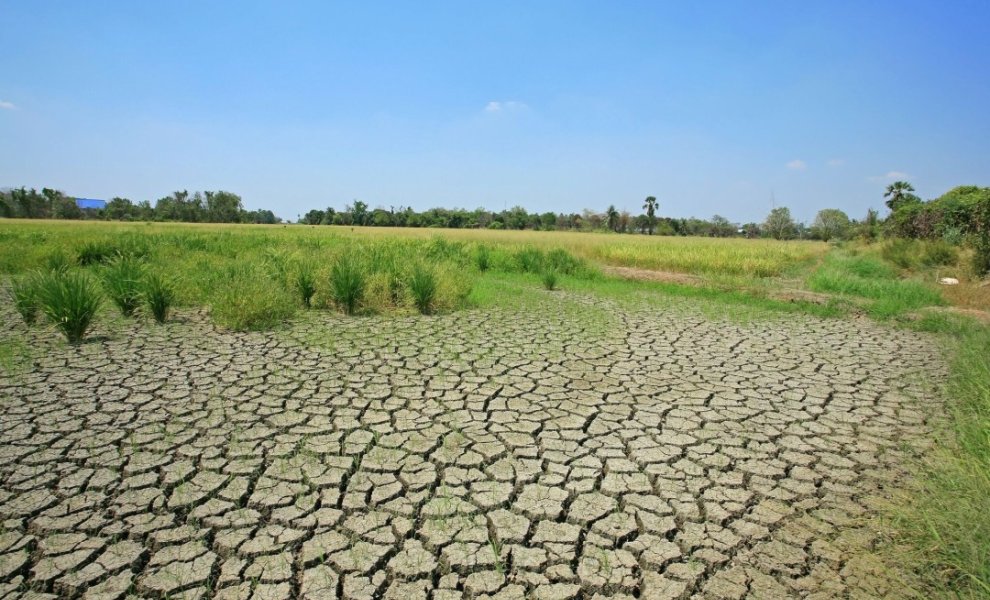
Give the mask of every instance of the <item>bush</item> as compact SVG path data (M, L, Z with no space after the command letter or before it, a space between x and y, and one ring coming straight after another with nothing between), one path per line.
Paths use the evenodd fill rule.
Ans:
M571 275L575 274L582 266L581 261L573 256L565 250L560 248L555 248L547 253L545 261L548 267L556 272Z
M163 323L167 320L169 312L175 299L175 289L173 283L158 273L150 273L145 276L144 281L142 294L146 303L148 306L153 317L158 323Z
M11 284L11 293L15 308L26 324L30 325L36 322L39 307L38 302L38 279L37 275L31 274L12 279Z
M884 246L881 252L883 258L903 269L911 269L915 267L918 262L919 255L915 243L910 240L898 238L891 241Z
M312 299L316 291L316 276L312 265L308 264L301 264L298 268L295 274L294 283L295 290L304 307L309 309L312 303Z
M545 288L551 291L557 288L558 281L558 277L556 271L549 269L543 273L542 278L542 282Z
M129 317L133 315L142 302L143 270L143 265L133 258L119 258L108 266L103 274L103 281L104 287L113 303L118 307L123 315Z
M102 299L99 290L90 277L83 273L71 272L51 272L38 277L37 294L39 306L46 316L65 336L69 343L75 344L81 341L102 303Z
M409 278L408 283L409 288L414 304L421 314L430 314L437 294L438 286L436 273L432 270L422 265L416 265Z
M341 257L332 267L330 275L330 294L333 300L346 314L351 315L355 313L363 295L365 283L365 274L361 265L352 257Z
M921 261L926 266L948 266L956 264L958 260L958 253L956 249L946 241L938 240L926 244L922 254Z
M990 273L990 233L985 233L977 237L973 245L973 253L971 261L971 265L975 275L978 277L982 277Z

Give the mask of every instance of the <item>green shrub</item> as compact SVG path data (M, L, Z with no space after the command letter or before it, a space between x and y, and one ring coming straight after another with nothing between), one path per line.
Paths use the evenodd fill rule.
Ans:
M38 299L38 276L35 274L30 274L11 279L11 293L15 308L26 324L30 325L36 322L39 308Z
M921 261L926 267L955 265L958 260L958 253L957 249L947 242L942 240L936 240L926 244L922 254Z
M551 291L557 288L558 282L558 276L556 272L552 269L547 269L542 275L542 282L545 288Z
M341 257L332 267L330 275L330 294L334 302L348 315L353 315L361 301L365 285L365 273L362 267L354 257Z
M90 277L84 273L70 271L68 272L51 272L38 277L37 296L40 308L46 316L65 336L69 343L75 344L81 341L102 303L102 299L99 289Z
M438 289L438 285L436 273L431 269L423 265L416 265L413 270L409 278L408 283L409 288L414 304L421 314L430 314L434 304Z
M164 323L167 319L176 296L174 283L158 273L149 273L144 277L142 294L154 319L159 323Z
M111 263L103 272L103 281L104 287L111 300L119 309L124 316L132 316L141 304L142 300L143 275L144 275L143 265L135 259L122 257Z
M990 233L984 233L976 238L973 245L973 254L971 260L971 266L976 277L982 277L990 273Z
M486 245L479 245L476 250L474 256L476 265L480 272L487 272L491 267L491 253L489 247Z
M293 281L295 290L304 307L309 309L312 304L312 299L316 292L316 275L314 269L309 263L299 265L296 271L294 281Z
M272 279L257 272L234 278L215 295L211 302L211 315L215 322L225 327L238 331L270 329L290 318L296 310L296 303L292 296Z
M917 248L917 244L909 239L898 238L890 241L882 249L881 254L883 258L903 269L912 269L918 264L920 255Z
M556 248L549 251L546 256L545 261L548 268L558 273L573 275L582 267L581 261L563 249Z

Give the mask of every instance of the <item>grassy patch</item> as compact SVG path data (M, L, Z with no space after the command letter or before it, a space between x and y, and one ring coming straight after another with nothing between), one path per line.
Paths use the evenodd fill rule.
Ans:
M922 578L930 595L942 597L973 598L990 598L990 330L958 317L938 315L918 323L919 328L947 333L953 347L950 376L945 390L947 422L939 433L937 449L923 463L920 481L895 512L895 525L908 544L895 559L908 563Z
M74 271L64 272L52 272L38 276L36 292L40 308L51 323L63 333L69 343L74 344L81 342L102 303L102 298L99 288L86 273Z

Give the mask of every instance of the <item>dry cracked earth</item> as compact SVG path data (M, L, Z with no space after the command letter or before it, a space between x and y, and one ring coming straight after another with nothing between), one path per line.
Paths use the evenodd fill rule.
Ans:
M276 334L226 333L192 310L164 328L144 321L106 323L87 344L69 348L46 329L28 331L4 305L0 339L27 339L34 354L33 366L0 378L0 597L171 598L663 598L820 598L894 596L898 588L866 557L878 538L872 519L877 501L903 482L905 457L926 435L922 382L943 369L929 338L864 322L803 317L739 323L710 317L681 300L637 305L549 294L525 311L479 310L434 317L351 318L315 312Z

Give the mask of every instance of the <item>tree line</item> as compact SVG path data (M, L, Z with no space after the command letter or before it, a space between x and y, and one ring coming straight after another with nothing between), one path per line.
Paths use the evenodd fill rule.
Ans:
M22 187L0 191L0 217L10 218L115 220L122 221L165 221L219 223L250 223L273 224L282 222L271 210L244 210L240 195L225 191L210 191L198 192L178 191L157 200L154 204L146 200L135 203L126 198L116 197L107 202L105 208L79 208L75 199L58 190L43 188L40 192Z

